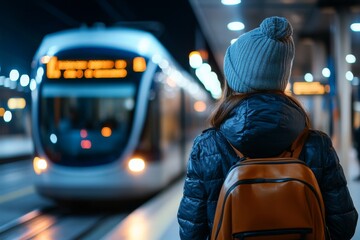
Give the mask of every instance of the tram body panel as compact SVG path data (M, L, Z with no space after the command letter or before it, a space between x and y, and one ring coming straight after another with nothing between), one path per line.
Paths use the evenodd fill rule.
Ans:
M154 163L147 166L147 170L142 174L132 174L124 167L117 165L110 166L106 169L93 169L85 168L73 169L57 167L57 166L50 167L49 171L37 178L35 183L37 191L42 195L61 200L69 200L73 199L84 200L111 199L128 199L146 197L164 188L174 176L166 170L169 164Z

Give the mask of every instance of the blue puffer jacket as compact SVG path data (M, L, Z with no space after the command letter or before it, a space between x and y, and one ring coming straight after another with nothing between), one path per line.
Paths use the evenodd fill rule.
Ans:
M242 101L229 115L218 131L212 128L200 134L194 141L188 164L187 175L185 181L183 196L178 211L178 220L180 228L180 236L182 240L208 239L211 233L218 196L225 176L229 169L237 160L236 155L229 144L225 144L220 140L219 131L226 137L229 142L247 156L254 157L260 157L273 156L279 154L288 148L305 126L305 117L300 109L285 96L274 94L256 94ZM316 176L323 194L326 211L326 221L331 234L332 240L344 240L351 239L355 231L358 215L347 187L347 183L340 163L329 136L320 131L311 130L299 158L305 161L311 168Z

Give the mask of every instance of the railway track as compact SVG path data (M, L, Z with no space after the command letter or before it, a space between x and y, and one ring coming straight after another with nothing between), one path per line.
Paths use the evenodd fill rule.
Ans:
M99 239L105 235L120 222L126 217L128 213L91 212L87 211L75 211L66 209L54 208L34 210L4 225L0 226L0 239L5 240L24 239L59 239L63 240L70 239Z

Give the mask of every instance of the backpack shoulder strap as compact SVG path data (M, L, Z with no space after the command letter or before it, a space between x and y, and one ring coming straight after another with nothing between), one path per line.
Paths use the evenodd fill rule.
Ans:
M294 141L290 147L290 149L283 152L279 157L289 157L298 158L306 141L309 134L309 128L306 126L304 129Z
M231 144L223 134L221 131L218 131L218 132L223 143L229 145L227 146L231 146L231 147L234 151L236 155L240 158L240 161L245 159L246 157L238 150Z

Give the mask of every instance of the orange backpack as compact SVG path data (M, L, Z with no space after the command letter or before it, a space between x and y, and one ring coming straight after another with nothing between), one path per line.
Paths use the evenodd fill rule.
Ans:
M326 226L324 205L321 192L314 174L306 164L298 158L308 134L308 127L303 132L293 143L289 152L285 152L278 157L249 159L242 157L241 153L234 149L242 159L230 169L223 184L218 200L212 233L211 240L247 239L252 240L290 240L295 239L318 240L329 239Z

